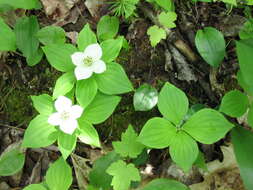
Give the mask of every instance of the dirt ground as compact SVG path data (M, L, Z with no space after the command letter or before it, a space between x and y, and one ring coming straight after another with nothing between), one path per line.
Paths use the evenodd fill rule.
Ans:
M155 48L151 47L146 31L148 27L156 23L152 16L157 13L147 2L141 2L137 10L137 17L127 21L121 17L120 34L126 36L132 48L128 51L123 50L117 61L124 67L131 81L136 88L144 83L148 83L155 87L159 90L165 81L169 81L181 89L187 94L191 105L198 103L214 108L219 105L221 98L227 91L237 88L236 74L238 67L235 51L235 41L238 37L239 30L245 21L243 9L237 8L230 10L222 3L200 3L194 4L184 0L175 0L176 11L178 16L177 26L170 35ZM24 57L17 53L0 53L0 152L15 142L20 141L29 122L36 114L31 102L30 96L45 93L51 94L55 81L60 74L49 65L45 58L37 66L29 67L26 63ZM146 174L144 182L156 177L167 177L174 178L188 185L200 183L204 186L192 187L193 190L244 190L240 177L238 169L233 156L233 149L230 145L230 140L229 136L214 145L199 145L205 156L206 162L214 163L215 167L219 167L208 174L194 167L190 174L185 174L171 162L166 150L151 150L149 164L153 167L152 174ZM9 23L14 23L18 17L25 14L38 16L41 26L54 25L62 26L68 33L69 41L75 41L76 32L80 31L87 21L95 29L100 16L111 13L107 3L94 7L98 10L92 12L82 1L74 0L65 0L60 3L56 0L42 0L44 6L41 10L25 12L18 10L9 14ZM121 134L127 127L130 122L138 132L146 121L153 116L160 116L156 107L151 112L135 112L132 104L133 93L124 95L120 104L113 115L103 124L96 126L105 150L94 149L79 142L75 154L87 159L90 163L103 153L110 149L112 140L118 140ZM30 183L36 183L41 181L47 169L49 162L57 159L60 154L55 146L43 149L27 149L26 163L24 169L16 175L9 177L0 177L0 190L19 189ZM196 31L206 26L212 26L222 31L226 37L227 44L227 55L218 70L211 69L209 65L202 60L196 50L194 43ZM231 154L226 157L220 146L230 147ZM77 182L73 181L73 188L78 189ZM224 162L230 163L228 167ZM144 171L146 166L142 166Z

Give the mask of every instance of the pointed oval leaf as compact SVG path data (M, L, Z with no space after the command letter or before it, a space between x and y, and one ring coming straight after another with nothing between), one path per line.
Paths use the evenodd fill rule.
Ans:
M177 133L172 140L170 146L170 154L173 161L178 165L186 172L188 172L191 167L196 160L198 156L199 151L198 146L195 140L183 131L181 131Z
M234 117L241 117L247 110L249 104L248 97L244 94L241 92L237 90L233 90L229 92L225 94L225 95L222 99L221 105L220 106L219 111L224 113L229 116Z
M75 92L76 98L79 104L84 108L86 108L93 100L97 93L97 89L98 89L96 81L92 76L91 78L83 80L81 80L77 81L76 90Z
M47 122L48 118L48 116L42 115L38 115L31 121L28 127L25 132L24 137L23 143L22 145L23 147L36 148L44 147L48 146L52 144L56 141L57 137L56 132L57 134L57 131L55 127L51 125Z
M92 44L97 43L96 35L95 34L90 28L89 24L86 24L82 30L80 32L78 36L77 41L78 48L80 51L84 51L87 46Z
M202 30L198 30L197 35L196 33L195 44L196 46L198 51L204 60L209 64L214 67L218 67L223 60L225 56L225 45L226 47L225 40L223 34L219 31L212 27L206 27Z
M93 124L98 124L103 122L104 121L112 114L116 107L119 103L121 99L119 96L111 96L105 95L101 93L97 93L97 94L93 100L87 107L84 111L82 118Z
M39 184L32 184L28 186L23 189L24 190L47 190L43 185Z
M96 78L95 78L98 85L98 89L102 92L106 94L111 95L121 94L129 92L133 90L133 87L126 74L123 68L120 64L115 63L111 63L107 65L107 68L105 72L101 74L96 75Z
M31 96L31 97L33 104L33 105L38 112L43 115L50 115L53 111L54 107L53 106L53 102L52 97L47 94L41 94L43 95L35 96Z
M102 17L101 18L97 26L97 33L99 40L105 40L114 38L118 32L119 28L119 19L117 17L113 16L106 15Z
M66 39L65 38L65 30L64 32L63 28L56 26L46 26L38 31L37 35L36 35L39 40L43 45L54 44L64 44Z
M104 41L100 44L103 52L102 59L104 61L107 63L109 63L115 60L118 56L120 52L123 45L123 38L121 37L116 39L112 39L106 40Z
M15 34L10 27L6 24L2 18L0 18L0 42L1 40L0 47L0 51L15 51L16 49L16 38Z
M153 189L158 190L188 190L188 188L183 184L177 181L169 179L161 178L159 179L152 180L151 182L150 182L143 188L140 190L155 190Z
M47 59L51 66L60 71L65 72L69 71L74 69L74 64L73 64L71 59L71 55L77 51L75 47L73 45L69 44L50 44L43 47L42 48L47 58Z
M61 190L68 190L72 183L72 172L70 167L67 163L63 158L60 158L52 164L50 166L46 174L46 182L50 189Z
M253 128L253 104L252 104L249 110L247 120L248 124Z
M73 71L68 71L70 72L65 73L60 77L57 79L54 89L53 94L53 98L55 99L60 96L64 96L65 95L72 90L75 84L76 80L75 76L74 75Z
M180 124L183 119L187 113L189 105L188 99L183 91L182 91L173 85L169 83L165 83L159 95L158 100L158 108L160 112L161 112L163 116L172 122L176 125Z
M217 111L216 111L212 109L202 109L193 115L183 126L183 130L185 131L190 135L196 140L204 144L211 144L219 140L224 137L229 130L233 127L233 124L227 121L224 116Z
M58 147L61 153L62 153L62 157L66 160L70 154L71 154L74 149L75 149L76 145L77 138L75 134L71 135L64 133L60 131L58 133Z
M143 144L149 147L154 148L160 149L168 147L171 143L171 141L176 134L176 127L175 127L168 121L162 118L156 117L147 121L147 122L142 129L138 138L139 141Z

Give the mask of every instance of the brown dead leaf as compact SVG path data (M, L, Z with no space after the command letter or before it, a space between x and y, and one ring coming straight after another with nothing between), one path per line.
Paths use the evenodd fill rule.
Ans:
M109 4L105 2L107 1L105 0L86 0L85 3L85 5L87 8L92 17L98 18L102 16L101 14L103 14L101 10L102 9L106 7L108 7Z
M243 186L242 180L241 180L238 166L237 165L232 145L231 145L227 147L225 146L221 146L221 149L223 153L224 157L223 161L221 162L218 160L213 161L207 164L207 166L209 173L205 172L204 175L204 180L202 183L194 184L190 186L191 190L245 190Z
M88 183L88 175L91 169L91 168L85 163L90 161L89 159L83 158L75 154L72 154L71 156L75 172L76 176L76 177L78 184L80 190L84 190L87 189Z

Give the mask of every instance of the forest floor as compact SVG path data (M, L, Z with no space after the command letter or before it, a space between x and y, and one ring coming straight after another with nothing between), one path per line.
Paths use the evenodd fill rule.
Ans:
M153 49L146 32L149 26L153 25L155 21L152 16L155 12L150 5L142 1L137 10L137 16L128 21L121 19L120 34L125 36L132 48L128 51L123 50L117 61L124 67L135 88L146 82L159 90L166 80L173 83L187 94L191 105L199 103L214 108L219 105L222 97L227 91L237 88L236 73L238 69L238 65L236 57L234 40L238 38L238 33L245 20L243 9L227 9L223 3L199 3L195 4L182 0L176 0L175 4L178 17L177 26L169 37ZM21 55L14 53L1 53L0 58L0 153L10 145L21 140L25 129L36 113L32 105L30 96L45 93L51 94L56 80L60 73L51 67L44 58L40 64L30 68ZM230 142L230 137L226 138L212 145L201 145L210 173L203 172L194 167L190 174L185 174L171 162L166 150L151 150L149 165L153 168L152 173L146 176L147 181L156 177L167 177L174 178L188 185L193 185L192 190L244 190ZM13 24L20 15L36 15L39 19L41 26L53 25L62 26L68 34L70 42L74 43L77 32L88 22L94 30L100 17L110 13L109 6L106 2L92 7L86 6L84 1L72 0L41 0L44 6L41 10L25 12L18 10L9 15L8 21ZM111 141L120 139L120 134L125 130L130 122L139 133L145 121L154 116L160 116L156 107L151 112L135 112L132 104L133 94L123 95L123 99L113 115L104 123L95 127L100 135L101 141L104 146L103 150L92 148L83 144L78 144L75 154L86 159L88 168L95 159L111 148ZM27 150L26 162L24 170L13 176L0 178L0 190L19 189L30 183L41 182L50 161L57 159L59 153L56 147L52 146L48 148ZM194 41L196 31L206 26L212 26L222 31L226 38L227 44L227 55L218 70L211 69L209 65L202 60L197 52ZM78 189L76 181L74 181L73 189ZM142 166L144 171L146 166ZM68 161L72 163L73 159Z

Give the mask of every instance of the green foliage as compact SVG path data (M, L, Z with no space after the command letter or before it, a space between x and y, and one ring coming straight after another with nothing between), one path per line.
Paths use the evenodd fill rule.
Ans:
M177 25L173 22L175 22L177 18L177 14L174 12L162 12L162 14L161 12L159 16L158 14L158 19L161 24L165 27L170 28L175 28L176 26Z
M120 160L119 161L112 163L106 171L109 174L113 176L113 178L111 184L113 186L115 190L128 190L132 181L140 181L141 179L138 169L132 164L126 164L124 161Z
M50 115L53 111L53 102L52 98L49 95L45 94L41 94L43 95L35 96L31 96L31 97L33 104L33 105L38 112L43 115Z
M155 26L150 27L147 32L148 36L149 34L150 40L152 47L155 47L162 39L166 39L166 33L164 29L157 27L159 26L153 25Z
M182 120L186 114L188 110L189 104L188 100L184 92L177 88L173 85L169 83L165 83L159 95L158 100L158 108L160 112L161 112L163 116L176 125L179 125Z
M75 84L75 77L73 72L71 71L68 72L64 74L60 77L57 79L54 89L53 94L53 98L55 99L60 96L62 95L63 96L65 95L72 90Z
M90 28L89 24L86 24L82 30L80 32L78 36L77 41L78 48L80 51L84 51L87 46L91 44L97 43L96 35L95 34Z
M97 25L97 35L99 40L102 41L114 38L117 34L119 29L119 19L117 17L113 16L112 17L107 15L102 17L101 18Z
M66 40L65 37L65 32L61 27L53 26L46 26L38 31L36 36L43 45L54 44L58 43L59 44L64 44Z
M239 117L243 115L247 110L249 104L248 97L244 94L237 90L235 90L228 92L222 99L222 100L219 111L220 111L232 117Z
M10 27L6 24L2 18L0 18L0 42L1 40L0 47L0 51L15 51L16 49L16 38L15 34Z
M22 169L24 165L25 161L25 156L22 152L21 147L20 149L20 144L13 144L15 145L11 145L1 154L0 159L0 176L9 176L13 175Z
M240 31L239 33L240 39L243 39L241 40L246 39L253 38L253 19L249 19L248 21L244 23L243 27Z
M43 185L39 184L32 184L28 186L23 189L24 190L47 190Z
M120 102L121 98L117 96L109 96L98 92L94 99L93 100L87 107L85 110L85 114L81 117L84 119L89 122L93 124L97 124L101 123L107 119L113 112L118 104Z
M39 30L39 25L36 17L34 16L28 17L24 16L26 17L19 18L16 23L14 29L14 31L16 35L16 39L17 47L22 53L26 58L26 60L29 66L31 66L35 65L41 61L43 54L41 50L40 48L39 50L39 41L37 37L36 38L37 33Z
M107 190L108 189L111 187L112 176L107 173L106 171L111 164L115 162L120 159L119 155L114 152L111 152L101 157L94 162L93 167L90 173L89 174L89 180L91 184L95 187L99 189L100 188Z
M153 189L158 190L188 190L188 188L183 184L174 180L167 179L163 178L161 178L153 180L150 182L143 188L140 190L155 190Z
M192 116L183 126L183 130L187 132L190 135L196 140L204 144L211 144L219 140L224 137L227 132L233 127L233 124L232 124L225 119L223 115L216 111L212 109L208 109L206 108L199 111Z
M135 14L134 13L134 12L136 8L136 6L139 1L140 0L116 0L110 3L112 4L111 8L112 10L116 16L122 16L126 18L126 19Z
M107 64L107 69L104 73L100 74L95 77L98 87L99 90L104 93L110 95L128 93L126 92L131 92L133 89L133 87L126 74L124 70L120 64L116 63L109 63L111 64Z
M174 7L173 1L171 0L155 0L156 3L161 7L167 11L173 11Z
M72 172L70 167L63 158L60 158L52 164L49 168L46 174L46 182L50 189L55 190L68 190L72 182Z
M247 120L248 124L253 128L253 104L252 104L249 110Z
M116 153L120 154L122 157L126 157L135 158L141 153L144 148L144 146L139 142L137 140L138 135L136 133L131 125L129 125L125 133L122 134L121 141L117 141L113 142L113 146Z
M252 189L253 187L252 175L253 167L253 154L252 150L253 142L253 135L251 131L246 130L241 127L237 127L232 130L232 141L236 158L238 164L240 169L240 174L243 180L244 186L245 184L246 189Z
M83 108L85 108L92 102L95 97L97 93L98 87L96 82L94 78L89 78L89 79L77 81L75 94L78 102Z
M74 68L74 66L71 60L71 56L75 51L76 53L76 49L73 45L69 44L50 44L48 45L47 45L42 48L50 65L56 69L63 72L67 72L73 70Z
M6 0L0 0L0 6L3 5L7 5L12 7L16 9L18 8L25 9L40 9L41 7L40 1L38 0L10 0L12 1Z
M57 132L56 128L48 123L48 116L44 115L38 115L31 121L28 127L25 132L24 137L23 143L22 145L23 147L36 148L44 147L48 146L52 144L56 141L57 137Z
M75 148L76 146L77 138L75 134L74 135L70 135L62 132L63 131L59 131L58 134L58 138L57 143L58 141L58 147L62 155L63 159L67 159L67 158Z
M226 46L224 38L222 33L212 27L207 27L202 30L198 30L197 35L196 33L195 43L198 51L204 60L209 64L214 67L218 67L224 58L225 56L225 46Z
M154 107L155 107L158 101L158 93L156 89L150 85L146 84L144 84L140 86L135 92L133 100L134 107L136 111L146 111L150 110Z
M99 136L96 130L92 125L83 119L81 117L79 120L79 130L78 137L80 141L86 144L88 144L96 147L100 147Z

